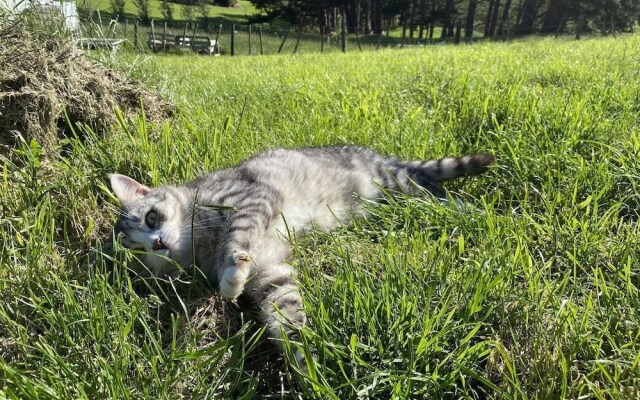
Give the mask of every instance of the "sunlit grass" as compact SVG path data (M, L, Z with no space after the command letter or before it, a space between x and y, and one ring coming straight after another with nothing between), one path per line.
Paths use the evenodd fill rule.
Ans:
M372 52L224 58L162 56L122 62L179 104L182 113L173 121L157 127L134 121L83 141L71 139L64 143L65 155L45 161L36 144L26 144L3 164L0 186L0 395L10 398L246 398L254 396L340 398L637 398L640 394L640 291L638 207L640 121L640 38L633 36L579 41L545 39L455 47L445 46ZM107 172L126 173L149 185L184 181L212 169L229 166L265 148L357 143L405 158L429 158L487 150L497 156L497 166L486 175L448 184L462 202L437 204L427 199L390 199L386 204L370 207L372 217L331 233L318 233L294 243L295 262L309 319L300 343L316 359L304 376L260 339L263 331L234 305L224 303L199 280L146 283L124 271L130 260L117 261L111 270L100 261L90 267L85 256L100 231L106 237L117 204L105 185Z

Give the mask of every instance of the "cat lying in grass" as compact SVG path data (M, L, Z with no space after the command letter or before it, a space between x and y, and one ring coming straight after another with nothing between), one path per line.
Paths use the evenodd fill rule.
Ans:
M209 173L185 184L149 188L126 176L116 174L110 175L111 186L124 208L115 228L126 248L145 250L141 260L154 275L168 275L195 264L210 281L217 285L223 298L234 299L243 293L251 297L259 308L271 338L279 338L282 333L290 335L305 322L305 315L293 268L285 261L290 257L289 235L295 233L298 237L311 228L329 230L347 222L350 215L365 215L361 199L382 200L384 191L418 195L426 191L439 199L447 196L438 183L458 177L482 174L493 161L493 156L486 154L422 161L403 161L383 156L364 147L336 147L270 150L255 156L234 167Z

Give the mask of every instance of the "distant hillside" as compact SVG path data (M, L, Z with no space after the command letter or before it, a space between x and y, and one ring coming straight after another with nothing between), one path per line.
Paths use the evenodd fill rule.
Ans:
M259 13L251 2L246 0L239 0L236 6L232 7L206 6L209 14L208 17L212 19L221 19L236 22L244 22L251 16ZM173 2L169 2L173 15L174 21L187 21L191 19L196 19L201 17L201 9L197 6L188 6ZM98 10L111 16L113 8L111 0L79 0L77 6L87 12ZM150 0L150 17L154 19L164 19L161 0ZM125 17L132 18L139 15L139 11L134 0L125 0Z

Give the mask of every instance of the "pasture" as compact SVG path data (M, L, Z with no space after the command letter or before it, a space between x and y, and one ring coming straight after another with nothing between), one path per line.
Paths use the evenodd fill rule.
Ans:
M261 57L131 56L120 59L117 65L168 95L182 110L172 121L159 125L126 119L106 132L86 132L83 139L64 139L57 155L45 157L36 142L26 143L2 158L0 192L0 397L13 399L180 398L376 398L380 399L439 398L495 399L632 398L640 397L640 229L637 222L640 203L640 36L580 40L539 39L457 46L439 46L352 53L274 55ZM309 322L296 345L316 359L304 374L263 339L261 327L236 305L221 301L197 275L176 280L146 280L127 272L128 257L111 266L101 257L92 265L86 255L107 237L119 205L107 187L107 173L125 173L149 185L185 181L209 170L229 166L267 147L319 146L334 144L360 144L407 159L432 158L482 151L494 153L498 163L488 174L446 184L461 204L396 196L383 205L369 205L372 217L330 233L317 233L294 241L295 261Z

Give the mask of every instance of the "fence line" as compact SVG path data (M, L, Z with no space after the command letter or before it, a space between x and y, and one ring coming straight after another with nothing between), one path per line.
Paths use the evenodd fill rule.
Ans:
M150 20L148 25L142 24L140 18L118 21L116 17L110 21L108 34L104 35L101 16L97 12L98 22L93 21L93 14L89 15L88 21L84 21L84 30L91 38L97 34L96 40L104 40L110 33L111 39L122 38L137 51L167 52L187 49L211 55L227 55L234 56L238 54L259 55L287 52L296 53L300 51L326 52L331 51L362 51L366 48L377 49L384 47L402 47L426 45L438 42L460 43L461 23L456 24L454 38L433 40L429 39L422 40L407 38L404 29L402 37L397 38L382 34L361 36L358 31L348 37L345 26L339 26L339 32L329 32L323 27L318 31L305 31L304 26L298 27L295 43L288 44L289 35L294 27L278 28L271 27L267 28L257 23L258 29L259 52L254 51L254 24L228 24L218 23L216 30L214 21L188 21L180 23L170 23L165 20L157 20L163 25L161 37L156 29L156 20ZM133 37L129 37L130 33L129 25L133 20Z

